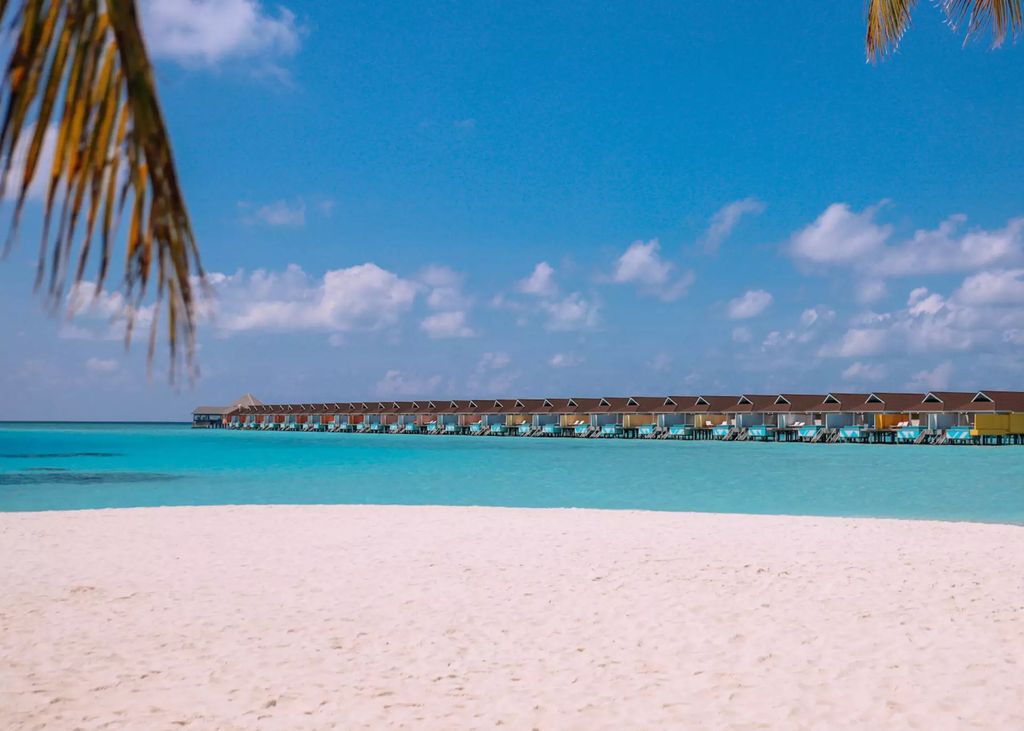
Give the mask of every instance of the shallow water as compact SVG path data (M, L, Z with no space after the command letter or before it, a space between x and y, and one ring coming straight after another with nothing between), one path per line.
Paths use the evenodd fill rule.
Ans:
M362 503L611 508L712 512L947 519L1024 523L1024 449L1017 447L966 447L744 443L305 433L260 433L192 429L185 425L116 424L0 424L0 512L173 505Z

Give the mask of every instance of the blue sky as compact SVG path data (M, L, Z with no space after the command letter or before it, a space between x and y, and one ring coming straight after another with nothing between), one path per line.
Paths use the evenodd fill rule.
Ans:
M385 398L927 389L1024 388L1024 199L1021 194L1024 96L1020 47L989 51L984 40L963 46L935 9L923 3L897 55L878 66L863 61L863 2L734 7L711 4L689 13L675 3L569 3L547 9L506 3L260 3L253 0L143 0L144 16L185 189L216 299L203 305L197 382L171 387L160 355L147 377L143 339L125 353L120 337L122 302L109 292L71 318L48 316L32 289L38 203L30 213L18 247L0 267L0 384L5 418L183 419L194 404L227 402L248 390L267 402Z

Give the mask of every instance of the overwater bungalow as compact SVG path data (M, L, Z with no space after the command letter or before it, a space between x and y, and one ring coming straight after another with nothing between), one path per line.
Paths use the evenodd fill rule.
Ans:
M627 437L653 437L658 427L658 411L664 407L664 397L632 396L625 399L625 404L621 407L623 435Z
M689 439L694 438L699 396L679 396L663 397L661 406L657 410L657 426L666 438L675 439Z
M591 406L590 419L591 424L597 431L597 435L601 437L616 437L625 435L624 423L626 414L637 402L629 398L609 397L601 397L596 406Z
M693 407L694 411L694 421L693 425L698 438L715 438L722 439L726 438L734 427L734 421L729 412L734 410L739 400L739 396L707 395L702 395L697 397Z
M571 436L578 437L588 437L600 433L603 418L606 422L613 419L606 413L611 404L603 398L586 397L588 398L572 398L574 412L572 418Z
M734 428L731 432L732 437L739 440L754 440L763 441L771 437L775 425L776 415L771 409L777 399L777 395L744 394L739 397L735 405L729 410L728 414ZM720 431L725 427L717 427ZM726 437L730 436L727 430Z
M964 436L961 429L950 435L951 430L947 430L947 436L951 442L959 441L963 442L970 441L985 444L1024 444L1024 392L986 390L977 392L966 406L966 418L971 426L970 439Z
M864 413L866 420L873 423L871 428L866 431L868 441L885 443L916 442L922 433L921 412L923 395L897 392L873 392L856 410Z
M948 440L950 429L958 442L972 437L973 419L970 413L973 399L977 396L977 392L958 392L934 391L926 394L918 406L920 414L920 425L927 441Z
M796 440L805 441L816 441L819 437L819 431L824 428L822 412L818 409L827 396L823 394L787 394L778 394L769 410L776 418L775 433L777 440L788 441Z
M856 442L863 441L867 438L866 430L872 426L867 415L858 409L867 399L870 394L830 392L814 409L815 413L820 413L823 427L828 433L828 441Z
M531 412L531 425L530 434L536 436L557 436L561 434L561 407L557 405L557 400L545 398L536 400L536 405Z

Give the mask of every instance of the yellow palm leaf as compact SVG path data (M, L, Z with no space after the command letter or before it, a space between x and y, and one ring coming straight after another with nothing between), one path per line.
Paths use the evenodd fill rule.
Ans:
M124 292L129 303L126 343L130 342L136 311L148 295L155 297L157 314L166 310L166 335L173 376L181 360L193 367L196 320L195 280L203 281L199 253L177 176L169 137L159 105L152 69L144 43L134 0L22 0L13 4L0 0L0 22L13 29L11 56L4 73L0 98L4 113L0 125L0 198L15 198L8 248L15 237L33 177L37 174L47 129L56 125L56 146L46 192L37 280L55 305L63 301L66 285L82 281L89 261L98 254L97 294L105 284L120 214L130 205L131 217L126 236ZM156 342L158 317L154 317L150 338L150 359ZM7 188L14 171L21 182L14 191ZM77 252L77 264L71 273L68 266Z
M1024 28L1024 0L941 0L940 5L953 29L965 28L965 41L991 28L993 48L1000 46L1009 33L1015 38ZM911 22L911 14L917 0L869 0L867 12L866 50L869 61L883 57L896 48Z

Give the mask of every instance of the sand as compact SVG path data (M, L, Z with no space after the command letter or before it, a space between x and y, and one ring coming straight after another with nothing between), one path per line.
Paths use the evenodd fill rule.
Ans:
M536 728L547 729L704 728L951 728L1024 729L1024 527L928 522L597 511L427 507L283 506L146 509L0 515L0 729L174 729Z

